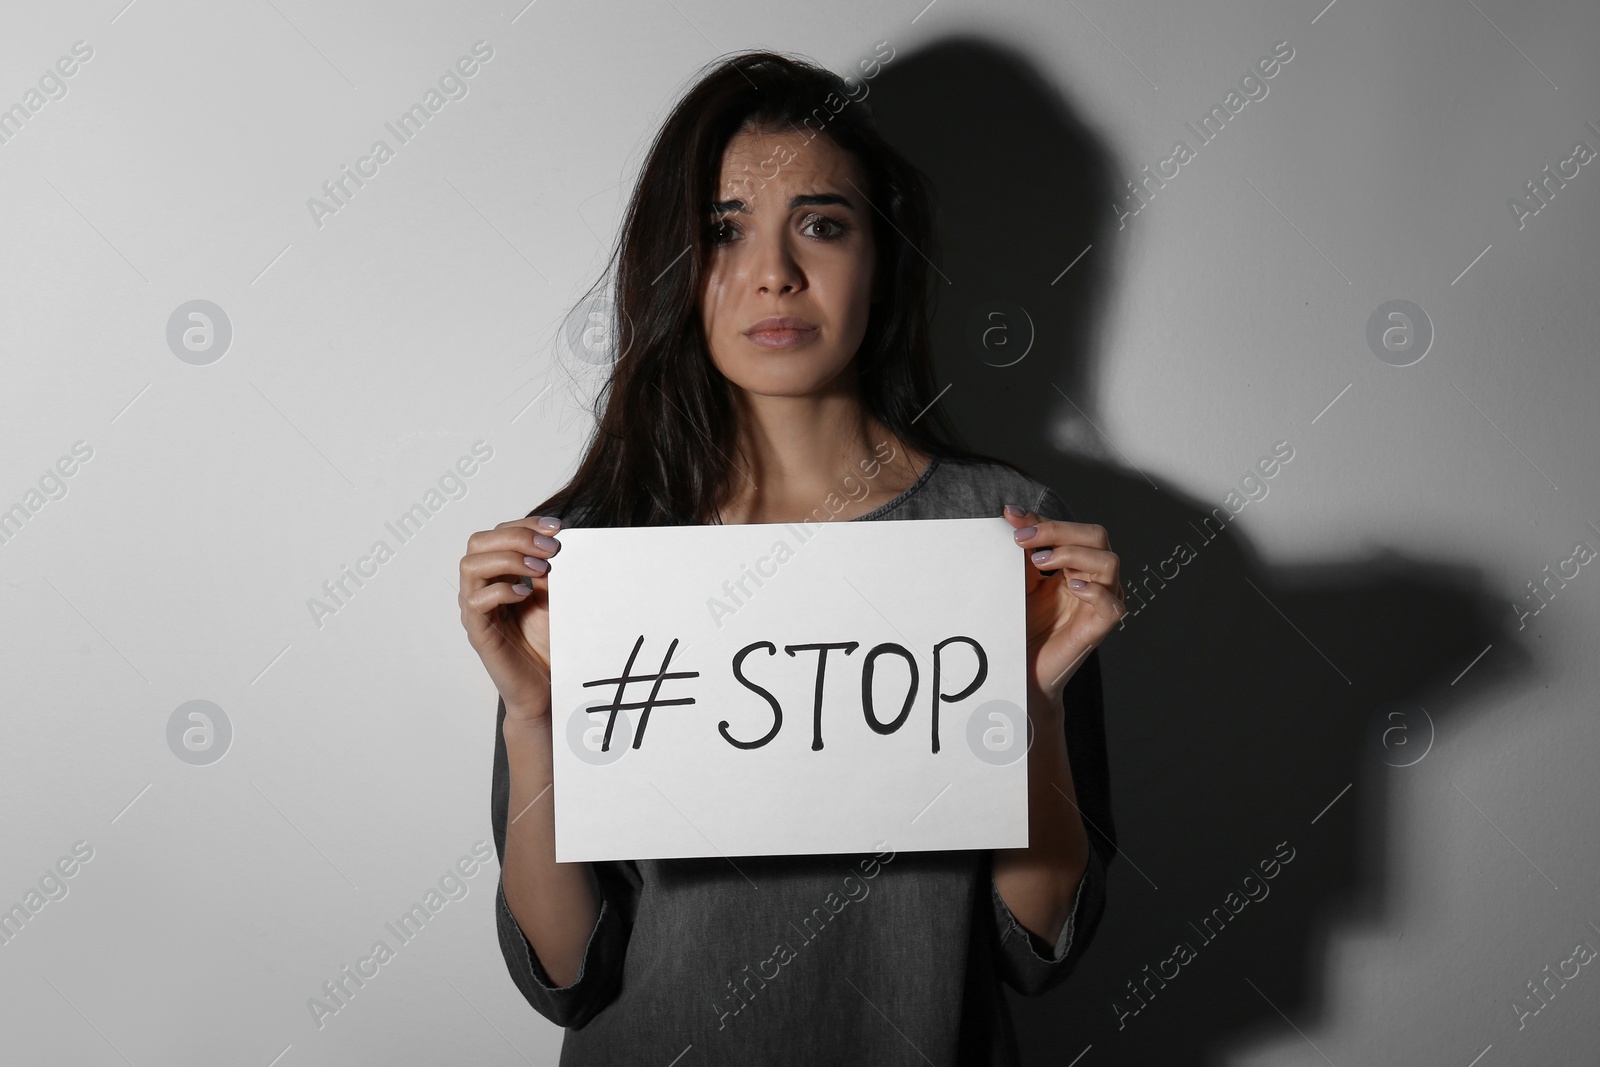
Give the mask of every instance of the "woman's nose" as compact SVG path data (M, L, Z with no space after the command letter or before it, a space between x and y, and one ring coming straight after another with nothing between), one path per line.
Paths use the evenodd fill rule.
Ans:
M762 292L786 292L800 288L804 280L803 274L786 241L781 236L762 241L755 270L755 281Z

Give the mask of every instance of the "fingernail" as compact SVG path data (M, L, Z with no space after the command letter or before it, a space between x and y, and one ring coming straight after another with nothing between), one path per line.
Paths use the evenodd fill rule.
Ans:
M1025 514L1025 510L1017 506L1007 504L1004 509L1007 514L1013 517L1020 518Z
M1069 586L1075 589L1085 588L1087 584L1084 580L1073 578L1069 580Z
M1041 564L1047 561L1052 554L1052 550L1047 548L1042 548L1034 551L1031 555L1032 561L1037 564Z
M539 557L529 556L524 556L524 564L541 574L548 572L549 566L549 562Z
M525 595L531 592L531 583L527 583L527 579L520 579L511 586L514 592L520 595Z
M1014 531L1014 537L1017 542L1021 542L1031 538L1036 535L1038 531L1036 526L1028 526Z
M561 527L561 523L560 519L552 517L541 517L536 523L536 527L543 530L548 533L553 533L558 531Z
M553 539L536 533L534 539L535 546L541 549L554 552L559 548L559 543Z

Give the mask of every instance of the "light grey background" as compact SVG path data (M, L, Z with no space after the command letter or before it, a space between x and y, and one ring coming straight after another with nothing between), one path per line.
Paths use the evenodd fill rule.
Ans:
M1218 1017L1249 1016L1206 1047L1213 1062L1235 1064L1580 1062L1600 1035L1600 972L1589 966L1520 1030L1511 1003L1583 938L1600 948L1595 699L1600 575L1590 566L1520 632L1513 610L1543 566L1600 543L1594 418L1600 163L1587 164L1521 229L1507 202L1581 140L1600 151L1600 7L1484 0L1270 4L991 3L751 5L685 0L625 4L109 2L11 7L0 33L0 107L17 102L79 40L94 53L0 150L4 387L0 394L0 509L15 505L80 440L93 454L0 549L6 701L0 768L0 905L11 906L78 840L94 855L0 953L5 1060L84 1064L554 1063L561 1033L529 1009L504 972L493 930L493 861L321 1029L306 1002L370 945L488 831L494 692L457 621L456 566L470 532L523 514L568 474L589 429L587 382L556 356L562 317L600 266L645 144L698 65L724 51L759 45L805 53L843 72L887 39L901 62L950 35L974 33L1023 52L1109 147L1119 182L1157 158L1280 40L1296 51L1269 87L1094 256L1115 263L1090 392L1058 412L1056 445L1214 504L1280 439L1297 455L1235 523L1264 563L1280 567L1363 558L1379 548L1472 570L1502 609L1524 665L1510 686L1472 684L1509 647L1460 648L1447 719L1422 763L1385 773L1386 802L1367 830L1387 863L1380 912L1329 917L1299 957L1312 996L1247 985L1217 966L1181 991ZM494 56L335 216L314 223L307 204L479 40ZM359 556L480 440L494 453L422 530L319 627L306 603ZM1057 1062L1125 1062L1106 1001L1160 946L1121 939L1110 915L1089 976L1063 994L1090 999L1100 1031L1058 1035ZM1421 305L1437 332L1426 358L1396 369L1366 348L1367 316L1394 298ZM173 709L198 698L223 708L234 734L223 759L195 767L167 747ZM223 308L234 334L223 358L195 367L168 348L168 317L196 298ZM1142 850L1139 821L1121 825L1126 864L1114 871L1111 911L1176 888L1191 875ZM1335 770L1319 796L1369 815L1367 780ZM990 204L996 233L1027 233L1032 204ZM1287 813L1297 846L1314 854L1320 803ZM1202 1054L1157 1018L1129 1023L1183 1054ZM1376 597L1371 613L1404 617L1404 598ZM1265 857L1276 839L1233 843Z

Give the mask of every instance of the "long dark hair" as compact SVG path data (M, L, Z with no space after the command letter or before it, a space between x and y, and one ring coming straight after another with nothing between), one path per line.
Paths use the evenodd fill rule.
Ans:
M803 142L824 135L855 158L869 186L880 295L855 358L862 406L907 444L925 454L1012 464L968 450L938 404L932 375L928 258L935 254L934 193L926 177L881 137L861 95L863 85L803 59L766 51L745 51L712 62L667 116L640 170L607 271L591 290L586 305L600 308L614 345L610 376L596 398L596 428L580 465L568 483L528 514L584 514L584 526L693 525L713 517L735 471L731 458L737 432L730 384L710 358L697 298L713 245L706 230L726 144L742 129L793 130ZM609 283L614 294L609 303L593 299Z

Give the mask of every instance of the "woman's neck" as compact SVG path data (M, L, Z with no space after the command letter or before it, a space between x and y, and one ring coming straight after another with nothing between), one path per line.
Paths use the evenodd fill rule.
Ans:
M822 518L840 521L868 513L902 493L925 468L928 457L914 451L862 407L858 397L845 393L821 393L798 397L755 396L736 392L735 402L740 428L733 460L736 469L720 512L722 523L785 522Z

